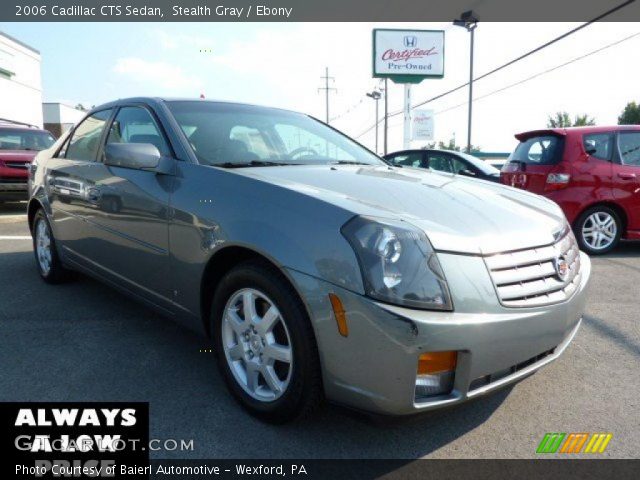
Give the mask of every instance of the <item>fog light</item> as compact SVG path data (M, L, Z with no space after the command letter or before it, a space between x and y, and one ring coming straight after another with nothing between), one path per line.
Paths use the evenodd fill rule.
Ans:
M427 397L446 394L450 393L453 388L455 369L457 362L457 351L447 351L445 352L432 352L421 354L418 361L415 396L417 400Z

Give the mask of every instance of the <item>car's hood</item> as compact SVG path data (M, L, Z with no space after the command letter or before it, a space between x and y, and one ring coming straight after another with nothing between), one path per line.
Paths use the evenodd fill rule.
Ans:
M31 162L34 158L39 152L30 150L0 150L0 161L23 162Z
M288 167L267 167L238 169L236 172L288 188L336 205L355 214L402 219L424 230L436 250L480 254L486 254L534 247L553 243L558 232L563 229L565 222L564 215L558 206L545 198L498 184L441 173L381 166L292 166Z

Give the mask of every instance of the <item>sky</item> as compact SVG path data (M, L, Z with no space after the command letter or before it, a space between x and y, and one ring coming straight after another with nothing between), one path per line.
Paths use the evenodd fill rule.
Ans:
M469 33L448 23L15 23L0 23L1 30L41 51L42 59L43 100L90 106L129 96L171 96L228 100L293 109L325 119L325 100L321 88L325 66L334 78L330 100L330 124L373 149L375 138L375 103L365 95L381 84L371 73L371 29L379 28L445 29L445 78L425 80L412 89L414 104L468 81L469 69ZM573 115L586 113L600 125L613 124L628 101L640 101L640 23L601 23L592 25L502 71L474 83L472 144L486 151L508 152L515 147L514 133L546 127L547 117L560 110ZM579 25L575 23L487 23L479 23L475 36L475 74L480 75ZM435 110L435 139L448 142L454 136L459 145L466 144L468 91L464 89L422 107ZM402 149L402 115L389 119L389 151ZM402 109L403 86L389 82L389 112ZM622 42L595 53L584 56L615 42ZM422 147L424 142L413 142L412 147Z

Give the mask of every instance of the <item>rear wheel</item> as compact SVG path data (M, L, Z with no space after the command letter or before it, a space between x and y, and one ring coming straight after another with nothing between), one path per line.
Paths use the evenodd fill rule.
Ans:
M598 255L607 253L616 247L620 239L622 231L622 223L619 216L613 209L605 206L596 206L585 211L577 220L575 226L575 233L582 250L592 255Z
M211 325L219 368L230 391L237 401L254 416L271 423L283 423L310 413L321 402L322 390L318 353L312 328L307 313L296 293L277 269L263 262L249 262L236 267L223 278L215 293L212 310Z
M57 254L54 237L47 218L42 209L38 209L34 217L32 230L34 251L37 266L41 277L45 282L53 284L60 283L67 281L72 277L72 272L64 268Z

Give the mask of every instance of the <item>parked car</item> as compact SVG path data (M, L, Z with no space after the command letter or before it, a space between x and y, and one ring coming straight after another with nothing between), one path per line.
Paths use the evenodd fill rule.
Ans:
M384 158L394 166L421 168L429 168L433 170L471 177L477 178L494 182L500 182L500 170L494 167L480 159L466 153L454 151L429 149L416 149L412 150L404 150L385 155Z
M621 238L640 239L640 126L616 126L612 127L586 127L551 129L526 132L515 136L520 142L503 168L500 178L504 184L527 190L547 197L560 205L572 226L581 248L590 254L604 254L613 249Z
M507 159L503 159L488 159L484 160L485 163L490 165L499 171L501 170L503 166L507 163Z
M28 196L27 182L28 178L28 167L38 151L49 148L55 141L52 135L47 131L28 125L0 119L0 203L6 201L27 200Z
M353 407L388 414L408 414L462 402L523 378L560 356L579 329L591 267L588 257L579 250L561 209L548 199L499 185L425 170L392 167L354 141L309 116L283 110L224 102L138 98L109 103L93 109L81 123L35 159L28 215L39 274L48 284L65 281L73 270L85 272L212 336L220 371L232 395L255 417L279 423L310 412L324 398ZM103 205L104 193L117 202L119 208Z

